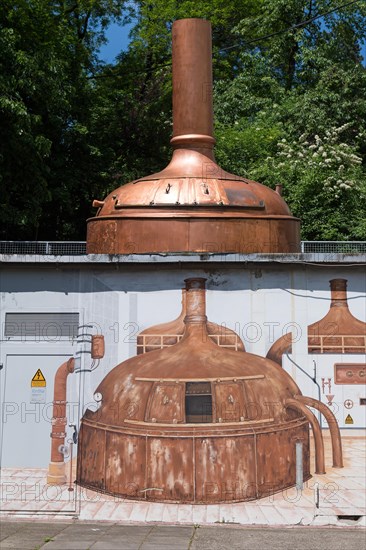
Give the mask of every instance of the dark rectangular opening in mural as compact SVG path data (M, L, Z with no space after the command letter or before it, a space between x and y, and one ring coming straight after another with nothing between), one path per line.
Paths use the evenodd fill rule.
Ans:
M207 423L212 422L212 405L211 384L208 382L188 382L186 385L185 408L186 414L186 423Z

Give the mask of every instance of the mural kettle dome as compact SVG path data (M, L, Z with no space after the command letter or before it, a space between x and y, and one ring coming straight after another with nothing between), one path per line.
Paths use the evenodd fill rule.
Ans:
M99 395L99 408L95 411L87 410L82 420L80 435L77 480L79 484L105 492L135 499L200 503L251 500L294 485L296 480L295 441L302 441L304 458L304 479L310 478L309 437L309 421L316 433L316 473L324 473L324 454L320 429L315 417L302 401L301 391L291 377L276 363L256 355L220 347L209 338L206 325L204 278L186 280L187 310L184 337L176 345L136 356L118 365L105 377L96 390ZM335 461L341 462L341 453Z

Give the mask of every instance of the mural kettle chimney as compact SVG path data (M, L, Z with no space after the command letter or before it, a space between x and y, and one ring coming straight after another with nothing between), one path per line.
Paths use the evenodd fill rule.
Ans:
M331 292L331 301L329 310L325 316L320 320L308 326L308 349L309 353L318 353L322 354L326 353L337 354L366 354L366 323L354 317L349 308L347 294L347 280L340 278L329 280Z

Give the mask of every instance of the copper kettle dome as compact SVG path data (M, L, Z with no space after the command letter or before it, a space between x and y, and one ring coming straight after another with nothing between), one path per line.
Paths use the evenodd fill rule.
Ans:
M122 186L112 192L102 201L93 201L98 210L95 218L88 219L87 253L113 253L206 252L299 252L299 220L293 217L280 194L261 184L226 172L216 164L213 151L215 142L213 132L211 26L208 21L200 19L182 19L174 22L172 32L173 68L173 136L171 140L174 155L168 166L160 172L137 180Z
M225 349L212 342L207 335L204 279L188 279L187 284L187 302L186 329L181 342L168 348L139 355L123 362L108 373L94 394L100 408L94 412L87 410L82 420L80 432L77 481L82 485L101 491L130 498L164 501L204 502L241 501L254 499L295 484L295 441L303 441L304 480L310 478L309 439L309 421L313 427L316 444L316 472L324 473L324 451L320 427L314 415L306 406L307 401L292 378L276 363L252 354ZM338 428L334 416L324 404L325 412L335 432L335 465L341 466L341 453ZM311 399L311 405L318 408L323 405Z

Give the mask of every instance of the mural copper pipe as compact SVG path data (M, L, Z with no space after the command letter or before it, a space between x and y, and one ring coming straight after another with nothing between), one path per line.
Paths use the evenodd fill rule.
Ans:
M326 419L328 423L329 428L331 437L332 447L333 467L343 468L343 463L341 437L339 427L336 419L332 411L323 403L313 398L301 395L297 395L296 399L306 405L316 408Z
M325 474L325 465L324 448L324 444L320 427L318 421L313 413L308 409L306 405L302 403L295 399L287 399L285 402L285 407L296 410L303 414L308 420L312 427L314 437L315 445L315 474Z
M74 372L74 368L75 362L74 358L71 358L65 362L57 369L55 377L54 386L53 414L52 421L51 442L51 461L48 469L47 484L62 484L66 482L64 456L59 447L65 443L67 419L66 416L67 378L69 374Z
M330 307L344 307L348 308L347 297L347 279L330 279L331 297L331 303Z
M292 340L293 336L292 333L286 333L272 344L266 355L267 358L277 363L282 367L282 357L284 353L292 354Z

